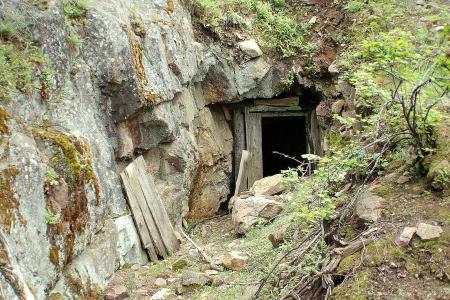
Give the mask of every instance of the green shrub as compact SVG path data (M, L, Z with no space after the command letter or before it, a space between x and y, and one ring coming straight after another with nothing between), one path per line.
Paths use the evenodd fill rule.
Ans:
M272 10L272 6L267 2L256 2L255 6L256 12L257 17L265 21L272 22L274 18Z
M272 0L273 5L276 7L284 7L286 5L286 1L284 0Z
M57 172L52 168L50 167L47 171L45 180L47 181L45 182L52 186L57 186L59 185L59 181L58 180L59 176Z
M20 50L12 44L4 44L0 43L0 101L8 101L12 99L14 92L19 91L25 93L31 92L33 85L33 68L34 68L31 57L31 52L35 52L31 46L27 51Z
M69 43L75 47L76 47L80 46L83 42L84 40L72 29L70 32L68 37Z
M17 33L17 28L15 23L10 21L1 21L0 24L0 38L4 38L7 39L11 37Z
M346 5L345 9L352 13L360 11L364 6L365 4L361 2L357 1L351 1Z
M64 10L65 15L71 18L77 18L84 17L86 14L87 9L89 4L89 0L63 0Z
M54 213L49 209L47 209L46 212L45 216L45 220L46 224L57 224L61 223L61 214L59 213Z

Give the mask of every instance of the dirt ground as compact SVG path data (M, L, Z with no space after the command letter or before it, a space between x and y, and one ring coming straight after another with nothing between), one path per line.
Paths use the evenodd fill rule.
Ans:
M450 196L430 189L424 178L414 179L402 184L395 183L402 174L393 172L371 183L367 188L385 199L382 217L380 221L367 227L355 222L348 223L344 229L344 240L350 240L369 228L377 228L375 242L366 246L363 250L344 259L339 266L335 277L336 287L331 298L338 299L450 299ZM201 246L211 258L218 272L210 272L211 266L203 260L200 254L192 244L183 239L180 251L165 260L143 266L130 266L116 273L109 287L124 285L132 299L148 299L163 288L167 288L168 294L166 299L250 299L255 292L261 279L291 246L289 239L286 243L274 250L267 237L272 232L291 221L291 212L287 210L271 223L257 226L249 231L244 238L235 234L230 215L227 215L198 223L189 234L196 243ZM395 238L405 226L415 226L419 221L441 226L444 232L438 240L424 241L415 236L407 247L400 247L394 244ZM227 270L221 264L221 257L230 250L240 251L250 257L244 269L240 271ZM212 284L187 289L180 286L182 274L189 271L200 272L210 277ZM270 290L261 296L262 299L278 299L277 294L271 294ZM159 277L166 280L167 286L158 286L154 283Z

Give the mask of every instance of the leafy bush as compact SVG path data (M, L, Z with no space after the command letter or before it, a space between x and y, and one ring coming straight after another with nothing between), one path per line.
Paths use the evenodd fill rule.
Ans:
M45 180L47 181L45 182L52 186L57 186L59 185L59 181L58 180L59 176L57 172L52 168L49 168L47 171Z
M46 210L45 218L45 222L48 224L57 224L61 223L61 214L59 213L54 213L49 209Z
M63 0L64 10L65 15L71 18L77 18L84 17L86 14L87 8L89 4L89 0Z
M442 31L430 29L422 20L432 19L436 23L446 24L449 11L443 10L436 14L427 10L419 11L411 11L407 3L390 0L369 2L370 10L362 10L355 15L356 21L349 39L351 44L339 61L341 68L346 70L345 77L355 86L357 107L361 114L358 120L363 123L367 140L374 140L384 136L396 137L391 143L401 140L403 145L414 145L418 159L430 152L433 145L433 127L439 122L440 116L435 107L442 102L449 89L449 77L450 63L446 55L448 44L447 38L450 30L449 25L444 25ZM415 31L411 32L412 27Z
M12 99L14 92L19 91L25 93L31 92L33 88L33 71L34 67L31 55L35 53L36 49L32 48L26 51L22 51L13 45L0 43L0 101L8 101Z
M360 11L363 7L364 9L364 3L357 1L351 1L346 5L345 9L352 13Z
M7 39L11 37L17 33L17 28L15 23L10 21L1 21L0 24L0 38L4 38Z
M294 217L298 222L303 223L317 224L322 220L329 220L335 213L336 203L334 195L338 187L343 183L370 175L369 167L373 167L375 161L380 158L378 154L369 154L363 149L355 145L348 145L344 148L332 149L332 153L328 156L320 157L310 154L302 156L308 162L301 165L296 169L291 169L283 172L283 185L289 188L293 193L293 199L290 204ZM306 173L306 168L314 164L318 165L311 178L305 179L299 175Z

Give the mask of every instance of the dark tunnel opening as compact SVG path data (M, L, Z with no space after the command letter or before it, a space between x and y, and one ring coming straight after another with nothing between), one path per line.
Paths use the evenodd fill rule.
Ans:
M290 168L294 168L298 166L298 162L279 154L273 152L275 151L300 160L302 155L307 153L307 145L306 118L303 116L286 116L282 117L263 117L261 121L262 123L262 142L263 164L263 177L274 175Z

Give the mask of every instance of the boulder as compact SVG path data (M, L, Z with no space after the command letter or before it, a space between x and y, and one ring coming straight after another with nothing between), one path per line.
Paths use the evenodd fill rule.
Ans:
M334 74L339 74L339 69L337 65L337 63L335 60L328 68L328 72L331 74L336 75Z
M218 275L219 273L219 271L215 270L207 269L209 270L205 270L204 273L209 276L211 276Z
M129 297L129 295L125 286L119 285L121 286L116 286L114 287L108 291L106 293L104 296L104 300L115 300L128 299Z
M333 103L331 109L333 114L340 114L343 110L346 104L345 100L341 99Z
M417 227L405 227L399 236L396 238L395 243L399 246L406 247L409 243L413 236L416 232L417 231Z
M410 182L410 177L406 176L403 176L403 175L399 177L396 181L397 184L404 184L408 182L409 180Z
M211 279L206 276L205 274L198 272L191 271L187 271L182 274L181 283L184 286L199 286L210 285L211 283Z
M252 39L250 40L246 40L238 43L238 45L241 51L242 51L247 55L252 58L258 57L262 55L263 53L256 41Z
M222 261L223 265L227 268L233 270L238 271L243 269L248 259L248 257L241 252L237 251L230 251L223 256Z
M270 220L274 218L281 213L282 209L281 204L275 201L262 196L252 196L244 199L237 198L234 205L232 215L232 219L233 223L237 226L246 225L250 226L255 224L260 221Z
M358 198L356 202L355 210L355 214L359 220L365 223L368 222L374 222L378 221L381 216L383 206L385 202L385 199L367 191L361 194Z
M167 298L169 295L169 289L165 288L163 288L159 290L154 294L150 297L150 300L162 300L167 299Z
M284 242L287 235L288 230L290 225L290 223L284 225L283 226L274 232L269 235L268 238L272 244L273 248L277 248L278 247Z
M255 195L262 195L271 196L280 193L286 189L282 187L281 183L283 175L281 174L271 176L262 178L262 179L256 181L253 185L251 189L251 192Z
M423 240L431 240L439 238L441 234L443 231L441 227L439 226L432 225L425 223L419 223L417 227L417 235Z
M157 278L154 283L157 287L163 288L167 286L167 281L163 278Z

